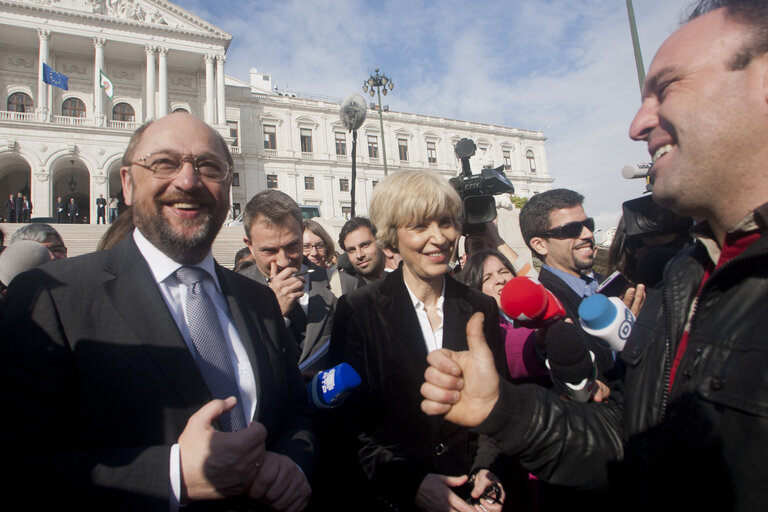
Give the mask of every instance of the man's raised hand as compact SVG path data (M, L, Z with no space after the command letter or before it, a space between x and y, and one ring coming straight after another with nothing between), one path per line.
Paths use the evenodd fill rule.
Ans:
M420 389L424 399L421 406L423 411L430 415L444 415L447 420L463 426L472 427L482 422L490 413L496 403L499 393L499 377L494 364L493 356L487 345L483 332L483 314L478 312L473 315L467 324L466 329L469 351L456 352L446 349L431 352L427 359L430 365L425 372L426 381Z

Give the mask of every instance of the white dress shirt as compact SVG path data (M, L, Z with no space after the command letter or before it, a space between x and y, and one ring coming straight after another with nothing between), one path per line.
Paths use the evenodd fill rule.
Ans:
M202 269L207 273L207 277L203 282L203 286L213 302L222 330L233 367L237 369L236 375L239 392L238 400L242 406L248 423L253 417L256 405L256 386L254 374L246 351L232 319L226 299L223 294L216 273L212 253L210 250L205 258L194 266ZM183 265L173 260L149 242L136 228L133 233L137 247L149 266L156 283L181 334L189 350L194 354L194 347L189 332L185 316L187 287L176 278L175 271ZM170 506L172 511L177 509L181 495L181 478L179 448L178 444L174 444L171 449L170 470L172 493Z
M441 295L437 300L436 311L440 319L440 324L433 330L426 311L424 303L417 297L404 281L407 290L409 294L419 322L425 342L428 353L429 352L442 348L444 319L443 308L445 297L445 279L443 279Z

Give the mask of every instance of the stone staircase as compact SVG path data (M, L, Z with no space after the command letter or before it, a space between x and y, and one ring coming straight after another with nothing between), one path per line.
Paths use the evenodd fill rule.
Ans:
M68 256L72 257L95 251L97 246L98 242L108 227L104 225L78 224L51 224L59 232L68 250ZM244 231L242 226L225 227L221 230L214 243L213 249L214 257L222 266L232 269L234 263L235 252L244 247L243 239ZM7 245L12 235L23 224L9 223L2 223L0 227L4 232Z

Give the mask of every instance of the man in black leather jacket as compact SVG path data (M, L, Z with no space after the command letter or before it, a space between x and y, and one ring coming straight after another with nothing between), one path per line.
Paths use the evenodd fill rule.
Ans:
M666 207L701 220L695 231L698 242L673 260L665 270L663 289L651 291L621 358L627 366L621 402L586 404L562 402L535 388L500 383L495 378L475 319L468 325L470 353L432 352L422 409L495 437L504 451L516 454L527 468L544 480L584 488L609 486L623 509L762 510L768 502L768 347L766 343L768 291L768 146L768 3L764 0L701 1L690 20L666 41L653 60L643 91L643 103L629 130L633 139L647 141L654 163L651 173L655 201Z

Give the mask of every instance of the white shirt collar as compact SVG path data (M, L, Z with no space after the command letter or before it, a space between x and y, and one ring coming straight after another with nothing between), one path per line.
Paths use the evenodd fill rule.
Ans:
M423 302L415 295L408 285L404 279L404 283L411 299L412 303L414 307L417 311L424 308ZM442 319L443 315L443 305L445 297L445 277L443 280L441 295L437 300L436 309L439 313Z
M134 229L133 234L134 240L141 254L147 262L154 277L157 283L161 283L170 276L174 274L183 264L177 262L169 257L146 239L138 229ZM200 268L206 271L213 281L218 292L221 293L221 288L215 270L215 264L211 250L210 248L203 260L192 266Z

